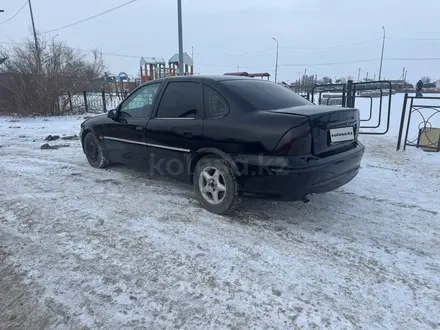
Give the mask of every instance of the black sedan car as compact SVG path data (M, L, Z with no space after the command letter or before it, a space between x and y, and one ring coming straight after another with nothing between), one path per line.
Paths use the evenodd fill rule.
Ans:
M92 166L101 168L112 163L119 163L144 167L154 174L171 176L192 184L199 200L209 211L220 214L229 212L236 208L243 194L287 200L307 200L308 194L323 193L333 190L349 182L357 175L365 147L357 140L359 129L359 113L357 109L315 105L281 85L259 79L229 76L187 76L167 78L153 81L136 88L116 109L104 114L90 118L81 124L81 141L85 155Z

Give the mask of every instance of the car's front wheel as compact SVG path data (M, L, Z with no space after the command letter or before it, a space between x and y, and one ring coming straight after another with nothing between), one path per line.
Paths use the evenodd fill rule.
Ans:
M208 156L203 158L197 163L193 175L193 184L198 198L205 208L211 212L218 214L225 214L230 213L237 208L240 202L240 199L238 195L238 186L234 175L229 165L221 159L213 156Z
M108 160L105 157L100 143L94 133L89 132L84 139L83 145L84 147L84 151L88 161L93 167L98 168L102 168L109 164Z

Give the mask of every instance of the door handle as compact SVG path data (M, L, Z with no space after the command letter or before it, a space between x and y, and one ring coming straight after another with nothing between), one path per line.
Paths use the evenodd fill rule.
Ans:
M136 126L136 131L141 132L145 131L145 128L142 126Z
M191 133L193 132L188 131L184 131L183 134L184 137L189 138L194 138L193 134Z

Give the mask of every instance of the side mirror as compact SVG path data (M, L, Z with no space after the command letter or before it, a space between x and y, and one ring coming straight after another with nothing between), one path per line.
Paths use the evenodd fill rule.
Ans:
M116 110L111 110L107 113L107 117L111 119L116 119L117 117Z

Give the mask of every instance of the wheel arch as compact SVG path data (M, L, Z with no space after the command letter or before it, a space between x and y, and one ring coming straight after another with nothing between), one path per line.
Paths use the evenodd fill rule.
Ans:
M80 138L81 143L83 151L84 151L84 140L88 133L93 133L96 137L98 140L100 144L103 149L104 153L107 154L107 150L103 138L98 135L95 130L94 130L90 127L85 127L82 132Z
M218 157L227 163L230 167L232 171L235 176L239 176L241 175L236 163L231 156L220 150L216 148L202 148L197 150L194 156L190 158L189 169L190 167L190 180L193 184L193 174L195 167L199 160L207 156L213 155Z
M87 134L90 132L94 133L94 132L91 128L87 127L85 128L83 129L85 130L82 130L80 138L81 143L83 151L84 151L84 140Z

